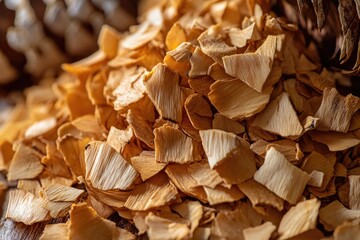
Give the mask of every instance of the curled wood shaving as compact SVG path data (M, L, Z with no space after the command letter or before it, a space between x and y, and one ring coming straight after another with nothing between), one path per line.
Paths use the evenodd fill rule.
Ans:
M28 192L25 192L21 190L14 190L9 192L9 202L7 208L5 217L13 220L14 221L21 222L27 225L30 225L34 223L39 222L45 221L49 219L48 210L44 207L43 202L40 198Z
M299 203L293 207L285 214L280 223L278 231L280 235L280 239L288 239L292 237L300 234L316 227L317 218L320 206L320 202L316 199L310 199L312 200L307 200Z
M115 189L119 189L124 190L128 189L137 177L138 175L137 171L118 153L110 146L104 142L95 141L89 143L86 147L85 154L86 174L86 178L90 180L94 187L104 190Z
M292 204L296 203L300 197L306 185L310 178L308 174L302 171L289 163L285 156L273 148L270 148L266 153L264 164L257 171L254 176L254 180L262 184L280 197Z

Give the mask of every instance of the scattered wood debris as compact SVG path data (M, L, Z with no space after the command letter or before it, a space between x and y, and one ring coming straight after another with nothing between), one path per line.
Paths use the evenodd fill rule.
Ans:
M98 41L99 50L87 58L76 63L62 65L65 72L57 80L45 79L38 88L27 89L24 100L13 100L17 105L0 121L0 169L9 181L17 181L17 190L6 190L10 183L0 183L1 193L10 192L6 217L15 221L31 224L56 218L70 216L67 223L47 224L41 239L135 239L146 235L151 239L319 239L333 233L335 238L346 238L347 234L359 234L360 202L359 188L360 130L359 98L351 95L343 96L334 88L339 74L322 66L313 51L306 48L302 34L295 25L266 12L270 7L270 1L141 1L139 26L133 26L127 34L120 34L104 25ZM138 229L137 233L118 228L110 219L117 214Z

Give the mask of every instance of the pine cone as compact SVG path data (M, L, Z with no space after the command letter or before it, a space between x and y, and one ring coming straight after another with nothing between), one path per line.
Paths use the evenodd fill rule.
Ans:
M60 64L66 61L74 61L90 55L97 47L96 41L102 25L107 24L121 31L125 30L131 25L135 24L136 8L136 1L98 0L8 0L0 1L0 70L2 73L0 76L0 84L6 84L19 78L32 79L55 76L59 70Z

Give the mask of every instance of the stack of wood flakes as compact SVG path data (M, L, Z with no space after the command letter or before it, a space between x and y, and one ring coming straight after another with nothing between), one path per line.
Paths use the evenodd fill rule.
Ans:
M80 62L62 65L66 72L54 82L48 79L26 91L26 99L15 106L0 129L0 169L6 172L8 181L18 180L17 190L10 190L6 217L14 221L30 224L69 215L67 223L46 225L41 239L133 239L145 234L151 239L345 239L352 240L360 237L360 99L352 95L342 96L336 91L335 82L343 77L321 66L313 43L305 47L303 36L297 27L270 13L265 13L268 1L184 1L143 1L141 5L141 24L131 28L128 34L120 34L108 26L103 26L98 42L99 50ZM133 234L106 219L115 212L135 225L138 231Z

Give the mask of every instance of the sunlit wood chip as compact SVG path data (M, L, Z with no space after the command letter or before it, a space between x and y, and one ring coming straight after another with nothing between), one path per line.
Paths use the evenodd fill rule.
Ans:
M166 240L181 239L185 239L189 236L190 232L190 230L187 224L180 223L174 222L168 219L160 217L157 216L152 213L150 213L146 218L145 220L148 227L147 233L150 239L162 239Z
M97 70L101 66L105 63L106 59L106 55L103 51L99 50L98 50L91 55L77 62L71 64L67 64L67 63L62 64L62 69L67 72L70 73L76 74L89 73Z
M349 176L350 191L349 192L349 204L350 208L356 210L360 210L360 175L351 175L353 176Z
M250 25L243 29L235 28L230 28L228 35L232 44L237 47L240 48L245 47L249 40L250 41L255 41L260 40L260 35L259 31L256 26L255 23L250 24Z
M196 197L199 200L203 202L207 202L207 197L203 187L199 185L197 180L192 175L192 171L188 165L181 164L171 164L166 167L165 171L168 176L170 179L176 186L180 191L190 196Z
M237 120L241 120L245 118L250 117L264 109L270 98L271 88L265 89L262 93L258 92L245 84L241 80L237 79L232 79L234 80L218 81L210 86L211 91L208 96L211 102L214 106L219 112L221 114L231 119Z
M286 93L283 93L277 97L268 104L264 111L263 111L257 115L253 123L253 125L265 130L273 133L278 134L284 137L295 136L299 136L302 132L303 128L299 121L295 111L292 106L289 98Z
M360 239L360 220L356 220L349 222L345 222L337 227L336 228L333 234L335 240L347 240Z
M266 222L261 225L255 227L245 228L243 231L244 239L247 240L251 240L255 239L260 240L269 240L276 227L273 223L269 222Z
M175 200L178 194L176 187L169 181L165 174L159 173L141 184L136 186L131 192L124 205L127 208L131 210L142 211L166 205Z
M204 189L205 191L210 205L215 205L221 203L230 202L234 202L244 197L244 194L235 186L233 186L229 189L219 185L213 189L205 186Z
M46 199L43 199L44 203L43 204L45 208L49 211L49 215L53 218L65 217L68 213L70 209L73 202L62 202L64 201L58 202L54 201L50 201Z
M123 152L127 144L129 144L134 135L133 131L131 127L127 127L126 129L122 130L118 129L113 126L110 129L107 139L107 144L109 145L118 152L121 153Z
M36 177L43 171L44 167L41 163L39 153L27 146L23 144L19 144L11 161L7 178L9 181L21 179L31 179Z
M179 76L173 72L163 64L157 64L153 69L147 78L145 85L145 90L157 110L162 118L172 120L177 122L181 122L182 116L182 108L185 98L179 84ZM161 89L161 91L158 90Z
M170 50L172 50L178 47L181 43L186 42L187 37L186 34L185 30L183 28L179 23L175 23L168 32L165 41L166 47Z
M115 70L111 71L109 74L108 84L112 83L115 84L116 82L116 87L111 94L115 97L114 105L114 110L122 110L130 105L140 101L141 98L143 98L145 91L145 87L143 81L146 72L145 68L139 67L132 67L125 70L122 68Z
M117 54L120 38L121 40L121 35L113 28L107 25L102 25L100 33L98 39L98 45L101 50L105 53L108 58L113 58Z
M234 46L230 47L232 46L227 45L225 41L222 37L218 32L217 26L213 26L207 30L202 33L197 39L200 44L201 50L207 55L213 59L223 67L223 63L222 59L224 56L231 55L235 54L237 52L237 48Z
M324 172L319 171L315 170L314 170L310 173L310 177L311 177L308 183L309 186L313 186L319 188L323 185L324 180L324 176L325 176Z
M296 162L301 159L302 159L304 155L300 148L299 144L290 140L286 139L282 140L281 140L270 143L266 146L266 150L271 149L269 148L273 147L284 155L288 160L292 162Z
M176 212L183 218L188 220L190 224L190 232L193 233L195 229L199 226L199 223L203 215L203 208L201 204L197 201L186 201L182 203L174 206L172 206L172 210Z
M323 181L321 187L317 190L321 191L324 191L330 181L330 180L334 173L334 167L335 161L333 161L337 159L333 159L326 157L315 151L313 151L304 161L302 165L301 169L310 174L315 170L320 171L324 173L324 176Z
M351 221L360 218L360 210L352 210L348 209L339 202L340 201L335 200L329 204L325 207L321 208L319 212L319 217L320 223L322 223L327 231L332 231L338 226L342 224L347 221Z
M68 231L69 231L67 223L59 223L57 224L48 224L46 225L42 234L39 240L51 240L55 239L60 240L67 240L68 238Z
M235 134L237 135L243 133L245 130L244 126L240 123L239 122L228 118L218 113L216 113L212 122L212 128L222 130L226 132L230 132Z
M191 78L195 78L201 76L208 75L208 71L210 66L211 65L215 62L214 61L213 59L209 57L201 51L200 47L196 47L190 58L190 62L191 68L189 72L189 77Z
M41 186L38 180L19 180L17 186L17 188L25 192L27 192L31 193L36 196L39 196L41 189L42 191Z
M212 129L200 131L200 135L203 147L207 156L208 161L211 168L214 168L218 164L225 159L228 154L233 150L236 149L239 143L239 138L235 134L226 132L219 130Z
M163 169L164 169L167 164L168 163L160 163L156 161L155 156L155 152L151 151L144 151L138 156L132 157L131 159L131 163L134 168L139 172L142 180L145 181L153 176L159 172Z
M48 211L43 205L43 201L38 197L28 192L25 192L21 190L14 190L9 192L9 200L7 208L5 217L17 222L21 222L27 225L32 225L33 223L45 221L49 219Z
M317 129L327 131L329 130L342 132L346 133L349 128L351 119L353 115L356 111L360 109L360 98L357 97L350 94L345 97L339 94L335 88L325 88L323 92L323 96L322 101L320 107L314 116L319 118L319 125Z
M272 192L270 191L265 187L252 179L250 179L246 181L239 184L238 185L239 189L241 190L250 201L254 207L259 206L268 205L273 207L279 210L280 211L282 211L284 206L284 200Z
M126 119L129 124L131 127L136 137L142 141L147 145L152 148L154 148L154 136L152 126L152 122L149 121L145 116L138 112L130 109L128 112Z
M317 220L319 209L321 203L317 199L305 200L307 201L300 202L295 206L290 209L283 217L280 223L278 231L280 235L280 239L288 239L292 237L300 234L309 230L316 228Z
M213 168L220 176L226 184L238 184L244 181L253 177L256 170L256 159L254 153L250 149L250 144L243 139L239 138L238 140L237 147L227 154L226 157Z
M70 213L70 219L68 235L69 235L69 239L86 239L90 240L107 239L111 240L112 239L135 239L135 236L131 234L131 233L124 229L117 228L115 223L109 220L101 218L102 217L98 216L94 209L93 209L85 203L80 203L72 206Z
M168 126L162 126L154 130L155 138L155 158L157 162L161 163L167 163L171 162L180 163L187 163L196 161L201 159L200 153L199 146L197 142L191 138L187 136L181 131L172 127Z
M257 171L254 176L254 180L262 184L280 197L292 204L296 203L302 194L306 185L310 178L310 177L307 173L302 171L296 167L291 164L283 155L274 148L270 148L267 152L265 158L264 164Z
M40 136L52 130L57 125L57 121L55 117L52 117L36 122L27 128L24 134L25 136L25 138L32 138Z
M208 163L194 163L190 165L189 166L189 171L191 176L196 180L198 185L201 186L206 186L212 188L214 188L223 181L222 179L216 171L211 169L210 168Z
M337 151L342 151L348 149L357 145L360 144L360 139L358 138L352 133L326 132L313 131L309 132L311 137L313 141L319 142L325 144L329 149L329 150L334 152Z
M121 44L121 47L132 50L135 49L139 48L145 45L156 37L160 31L162 29L158 26L156 26L151 23L147 21L146 21L141 24L137 26L135 31L123 38L123 39L120 44Z
M201 94L196 93L187 97L185 103L184 107L191 122L195 129L200 130L204 130L209 129L211 128L212 112L209 104L208 103Z
M14 154L14 152L12 149L12 144L6 140L0 142L0 171L4 170L8 171L10 164Z
M86 147L85 154L86 174L86 178L90 180L93 186L99 189L104 190L117 189L124 190L128 189L137 177L138 175L137 171L117 152L111 146L104 142L94 141L89 143Z
M261 92L266 81L271 71L276 47L276 36L269 35L265 41L255 53L237 54L223 57L223 62L226 73L237 78L241 80L256 91ZM239 66L243 66L240 69Z
M184 42L171 51L168 51L166 54L172 57L176 62L180 62L189 61L190 58L192 54L192 51L193 47L191 43L187 42Z
M51 201L68 201L73 202L71 201L76 201L79 197L84 191L84 190L74 188L59 184L53 184L43 187L46 198Z

